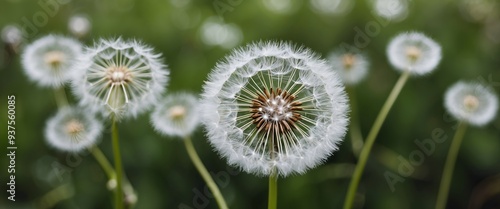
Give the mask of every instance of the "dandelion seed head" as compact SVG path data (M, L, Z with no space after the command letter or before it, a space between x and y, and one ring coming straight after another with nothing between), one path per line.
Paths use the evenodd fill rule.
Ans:
M8 25L2 28L1 35L2 41L8 44L16 46L20 44L23 40L23 34L21 30L18 26L14 25Z
M27 46L22 55L22 63L25 74L32 80L42 86L55 87L59 87L71 80L75 73L75 69L78 57L82 56L82 46L77 40L56 35L49 35L39 39Z
M336 150L346 132L348 107L343 85L336 74L327 63L308 49L301 47L295 47L288 43L260 42L235 50L214 68L203 88L201 107L205 111L201 112L203 125L205 125L210 143L232 165L238 166L247 172L262 175L270 175L274 170L284 177L293 173L302 173L320 164Z
M342 80L343 83L347 85L355 85L362 81L368 74L369 62L365 55L358 53L354 53L337 50L329 54L328 59L334 71L336 71Z
M90 31L92 26L90 20L84 15L74 15L69 19L68 26L69 30L74 36L79 37L83 37L87 35Z
M125 41L120 38L115 39L102 39L96 42L94 46L87 49L82 57L79 61L78 70L81 74L75 77L74 84L74 93L81 98L81 105L89 107L93 110L101 113L106 116L112 115L119 117L135 116L151 107L161 97L167 83L169 71L166 66L162 64L161 55L153 53L153 49L137 41Z
M195 96L189 93L176 93L167 96L167 97L156 105L152 114L151 115L151 123L153 126L159 133L171 136L185 137L193 133L199 123L198 100Z
M53 147L62 151L77 152L89 147L95 144L102 131L102 125L93 115L74 107L66 107L58 111L55 116L49 119L45 128L45 137L48 143Z
M445 106L449 113L459 120L465 121L473 125L482 126L490 122L495 118L498 107L498 99L491 88L485 86L477 83L458 82L448 89L445 95Z
M411 74L416 75L423 75L432 72L438 65L441 59L441 46L434 41L421 33L413 32L401 34L392 39L387 50L387 55L391 64L399 71L410 71Z

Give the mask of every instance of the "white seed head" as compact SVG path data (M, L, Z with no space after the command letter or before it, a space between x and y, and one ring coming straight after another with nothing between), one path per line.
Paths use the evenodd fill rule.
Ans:
M158 101L164 91L167 84L169 72L167 68L162 62L160 54L155 54L152 49L136 41L125 41L120 38L108 40L102 39L95 43L93 47L87 49L82 57L79 61L78 70L81 74L74 79L74 93L81 98L81 105L92 108L106 116L112 115L120 117L125 116L134 116L146 110Z
M4 27L3 26L1 33L1 37L3 42L8 44L16 46L20 44L23 40L23 35L21 30L18 26L12 25L8 25Z
M491 88L489 88L477 83L458 82L448 89L445 96L445 106L449 113L459 120L463 120L473 125L482 126L490 122L495 118L498 107L498 99Z
M344 84L349 85L356 85L365 78L368 73L369 62L364 54L337 51L333 51L328 57L329 61L332 66L333 70L337 72Z
M69 30L74 36L79 37L83 37L87 35L90 32L91 28L91 23L89 19L86 16L82 15L74 15L69 19L68 26Z
M177 93L169 95L155 106L153 113L151 115L151 123L158 132L166 135L184 137L193 133L199 123L198 100L194 95L187 93Z
M420 33L412 32L410 33L404 33L397 36L390 42L387 51L387 55L391 64L399 71L410 71L411 74L416 75L423 75L429 73L435 69L441 60L441 47L436 42Z
M408 0L373 0L374 12L374 13L383 18L393 21L402 21L408 16L409 10Z
M82 56L82 46L77 40L56 35L49 35L35 41L26 47L22 55L22 62L25 74L32 80L39 84L40 86L59 87L71 80L76 72L75 69L78 57Z
M317 12L317 13L329 15L343 15L351 11L354 5L354 1L346 0L311 0L310 3L313 10Z
M49 144L59 150L73 152L78 152L95 144L102 131L102 124L93 115L74 107L66 107L58 111L55 116L49 119L45 128L45 138Z
M247 172L262 175L269 175L275 171L283 177L295 173L302 173L320 164L337 149L346 132L348 103L343 86L338 76L326 62L308 49L301 47L297 48L288 43L260 42L236 50L223 61L218 63L211 73L203 88L201 107L202 121L206 129L210 144L232 165L238 166Z

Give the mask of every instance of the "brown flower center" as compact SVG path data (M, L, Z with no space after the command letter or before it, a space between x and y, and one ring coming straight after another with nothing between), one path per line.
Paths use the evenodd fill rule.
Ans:
M60 51L54 50L55 51L50 51L46 53L45 52L44 59L45 63L49 65L53 68L59 68L65 58L65 54L64 53Z
M127 83L131 80L130 70L127 67L123 66L112 66L108 68L107 73L107 77L111 83L117 85L121 85Z
M342 59L344 67L346 68L344 69L351 69L355 63L356 59L354 55L349 53L344 55L343 55Z
M406 56L413 62L417 61L420 57L422 53L421 49L415 46L410 46L406 48Z
M476 110L479 105L479 101L477 97L472 95L468 95L464 97L463 103L467 110L472 111Z
M172 107L171 107L168 112L170 118L174 119L172 120L177 120L181 119L185 117L187 111L185 107L180 105L176 105Z
M258 94L256 98L252 100L251 110L253 122L256 125L258 132L268 135L276 136L279 134L288 133L296 127L296 123L302 118L299 112L303 110L301 102L294 101L296 97L286 91L282 91L279 87L275 91L271 88L269 92L266 88L263 92Z
M73 119L66 123L65 129L66 131L69 135L76 135L83 131L84 129L84 125L79 121L75 119Z

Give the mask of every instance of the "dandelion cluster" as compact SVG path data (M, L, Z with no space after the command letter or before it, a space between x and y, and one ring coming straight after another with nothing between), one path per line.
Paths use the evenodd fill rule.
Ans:
M78 152L95 144L102 131L102 125L93 115L83 111L81 109L73 107L66 107L58 111L57 114L48 120L45 130L45 138L50 145L60 150L74 152Z
M165 99L157 103L151 116L151 122L154 128L159 132L167 135L184 137L190 134L194 131L197 126L199 122L198 103L198 99L193 94L186 93L169 94Z
M356 85L365 78L368 72L369 64L367 57L360 53L341 52L339 51L333 51L328 57L333 69L337 72L344 84L349 85Z
M245 171L262 175L269 175L274 172L284 176L294 173L303 173L321 163L336 150L346 131L348 106L344 88L337 75L326 63L308 49L294 46L288 43L260 42L236 50L223 61L217 64L203 88L202 101L202 119L207 131L210 142L222 156L226 157L230 164L239 166Z
M153 53L153 49L137 41L125 41L120 38L115 39L101 39L96 42L94 46L87 49L79 61L78 70L81 74L74 82L74 92L81 99L80 104L88 107L105 115L122 116L135 116L139 113L144 111L154 104L163 93L168 80L169 71L160 59L161 55Z
M458 82L448 89L445 95L445 106L448 111L453 116L459 120L465 121L473 125L480 126L484 125L492 121L495 117L498 107L498 99L492 89L477 83Z
M65 83L70 81L74 76L78 57L82 56L82 46L78 41L58 35L49 35L39 39L27 46L22 55L22 62L25 73L30 79L42 86L55 87L60 87Z
M387 50L387 55L391 64L399 71L410 71L411 74L418 75L427 74L436 68L441 59L441 47L434 41L421 33L413 32L401 34L395 37L390 43Z

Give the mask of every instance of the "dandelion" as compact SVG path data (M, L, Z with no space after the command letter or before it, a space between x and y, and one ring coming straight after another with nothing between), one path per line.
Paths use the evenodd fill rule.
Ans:
M421 33L415 32L401 34L395 37L390 43L387 50L387 55L391 64L398 70L403 72L408 71L415 75L421 75L429 73L437 67L441 59L441 47L434 41Z
M93 115L74 107L67 107L59 110L56 115L48 120L45 130L45 138L50 145L60 150L72 152L78 152L95 144L102 131L102 125Z
M454 168L457 156L467 128L467 124L478 126L482 126L492 121L495 117L498 107L498 99L491 88L485 86L478 83L474 83L458 82L448 89L445 95L445 107L451 115L460 121L457 128L448 153L445 164L442 176L435 208L438 209L445 209L447 201Z
M491 89L480 84L474 83L458 82L447 90L445 97L445 106L448 111L453 116L459 120L465 121L470 124L478 126L484 125L492 121L495 117L498 107L498 99Z
M169 72L166 67L161 61L160 54L153 53L153 49L137 41L125 41L120 38L107 40L103 39L96 42L94 46L86 50L78 65L78 69L81 75L77 76L74 82L74 93L81 98L81 104L106 115L121 116L136 116L137 114L146 110L156 102L163 92L167 83Z
M244 48L236 50L222 62L217 65L204 86L203 101L203 121L206 127L211 144L232 164L240 167L247 172L263 175L270 175L274 170L284 177L292 173L302 173L324 161L334 151L344 135L347 122L346 113L348 109L344 88L337 76L328 65L308 49L294 48L291 44L267 42L252 44Z
M13 46L17 46L20 45L23 40L23 35L21 30L18 26L12 25L6 25L8 26L3 27L1 33L1 37L3 42Z
M328 57L333 69L337 72L344 84L349 85L356 85L365 78L368 72L369 63L367 59L363 54L346 52L335 51L331 53Z
M196 168L205 181L221 209L228 209L227 205L219 189L210 175L208 171L202 162L196 151L190 136L197 126L199 122L199 118L198 98L192 94L186 93L176 93L168 96L162 101L157 104L151 116L151 122L154 128L159 132L166 135L182 137L189 156Z
M408 10L408 0L373 0L374 12L374 13L383 18L393 21L401 21L405 19L408 15L409 11Z
M82 46L78 41L58 35L49 35L39 39L27 46L22 55L22 62L25 73L30 79L36 82L41 86L60 87L65 83L71 80L73 75L74 75L77 58L81 56L82 52Z
M236 50L222 62L218 63L210 75L204 87L202 106L202 121L205 125L210 143L231 164L241 167L244 171L261 175L269 175L270 206L276 203L276 175L287 176L293 173L303 173L321 163L337 149L345 134L348 121L347 116L348 106L344 88L337 75L325 62L307 48L297 48L288 43L260 42Z
M89 19L86 16L82 15L74 15L69 19L68 26L69 31L75 36L79 38L85 37L90 31L91 29L91 23Z
M197 126L199 122L199 115L197 109L198 103L198 99L194 95L187 93L178 93L176 94L172 94L168 96L162 101L157 104L154 111L151 115L151 123L155 129L159 132L163 134L174 136L184 137L190 135L194 131Z
M331 15L342 15L347 13L351 11L354 5L354 1L344 0L310 0L310 4L315 12L322 14Z
M406 33L399 35L390 42L387 50L387 54L392 65L397 69L403 72L394 86L379 113L365 140L365 144L362 148L359 159L349 186L344 205L344 209L351 209L353 205L354 200L358 186L373 145L382 126L393 105L411 74L416 75L422 75L431 72L438 65L441 58L441 48L437 43L420 33Z

